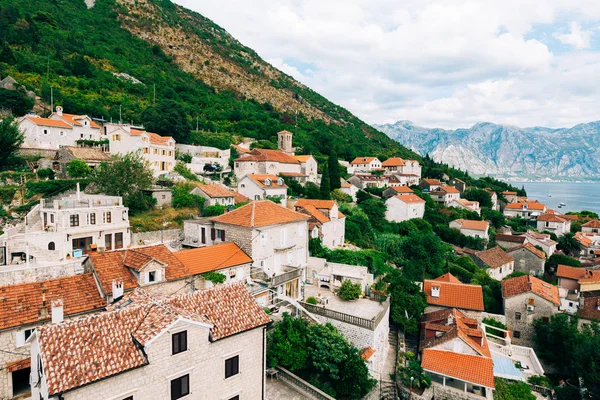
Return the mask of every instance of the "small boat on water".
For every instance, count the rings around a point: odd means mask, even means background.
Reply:
[[[552,194],[550,193],[546,196],[548,197],[552,197]]]
[[[559,203],[559,207],[563,207],[567,205],[565,204],[567,203],[561,202]]]

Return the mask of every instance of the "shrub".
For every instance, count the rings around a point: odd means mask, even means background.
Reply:
[[[488,325],[503,329],[506,329],[506,326],[497,320],[490,317],[487,317],[482,320],[482,322]],[[499,330],[496,330],[492,328],[487,328],[487,330],[490,334],[501,337],[504,337],[504,332]]]
[[[73,159],[68,163],[66,167],[66,171],[69,176],[73,178],[80,178],[87,177],[92,171],[90,167],[88,166],[86,162],[80,159]]]
[[[206,207],[202,212],[203,217],[216,216],[221,215],[225,213],[226,209],[226,207],[222,205],[217,204],[215,205]]]
[[[224,274],[212,271],[211,272],[207,272],[202,275],[204,279],[213,283],[214,284],[220,284],[225,282],[226,281],[226,277]]]
[[[172,206],[175,208],[196,208],[200,211],[204,205],[205,199],[198,195],[192,194],[189,191],[189,187],[186,185],[180,185],[182,184],[172,187]]]
[[[315,297],[311,296],[306,299],[306,303],[314,305],[317,305],[318,303],[317,299]]]
[[[3,187],[1,188],[0,189],[0,202],[3,204],[10,204],[18,188],[14,187]]]
[[[174,168],[173,170],[178,173],[185,178],[189,180],[195,181],[199,181],[199,179],[197,175],[193,173],[193,172],[182,163],[177,163]]]
[[[37,172],[38,178],[43,180],[46,179],[53,180],[55,176],[55,172],[52,169],[48,168],[37,169],[39,170]]]
[[[354,284],[349,280],[345,280],[342,285],[338,292],[339,297],[345,300],[354,300],[359,298],[362,291],[360,283]]]

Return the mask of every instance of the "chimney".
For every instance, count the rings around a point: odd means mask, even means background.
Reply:
[[[431,289],[431,296],[435,298],[439,298],[440,292],[440,286],[432,286]]]
[[[42,297],[41,295],[42,300],[42,304],[39,311],[39,317],[40,319],[47,318],[48,316],[48,309],[46,299],[46,294],[47,290],[46,289],[42,289]]]
[[[81,197],[80,186],[79,182],[77,182],[76,187],[76,193],[78,203],[80,200],[81,202]]]
[[[56,109],[56,113],[58,116],[62,116],[63,114],[63,107],[61,106],[57,106]]]
[[[63,300],[62,299],[58,299],[51,302],[52,308],[52,323],[59,323],[63,322],[64,318]]]
[[[124,291],[123,286],[123,280],[121,279],[113,279],[112,284],[112,293],[113,301],[117,300],[118,299],[123,296]]]

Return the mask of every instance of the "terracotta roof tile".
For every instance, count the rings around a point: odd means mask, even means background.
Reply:
[[[315,219],[321,224],[325,223],[330,221],[330,219],[324,214],[312,205],[310,204],[306,204],[302,206],[295,205],[295,211],[309,215]]]
[[[131,268],[137,271],[141,270],[148,263],[154,259],[150,256],[141,252],[138,252],[134,250],[128,250],[125,252],[125,256],[123,260],[123,265],[129,268]]]
[[[392,157],[394,158],[390,158],[383,162],[382,163],[382,167],[394,167],[403,166],[405,165],[405,161],[401,158],[397,157]]]
[[[583,304],[578,311],[579,316],[586,319],[600,321],[600,292],[596,291],[590,292],[582,292],[581,294],[583,297]]]
[[[90,120],[90,127],[99,129],[101,127],[95,123],[89,116],[85,115],[78,115],[63,113],[62,116],[58,116],[58,114],[53,114],[63,119],[69,123],[80,126],[82,125],[80,121],[82,119],[89,118]]]
[[[68,129],[72,129],[72,126],[65,122],[60,120],[54,120],[46,118],[37,117],[31,116],[25,116],[24,118],[29,120],[37,125],[38,125],[63,128]]]
[[[234,195],[234,200],[235,204],[249,202],[249,198],[237,192],[232,190],[232,192]]]
[[[434,280],[424,280],[424,290],[427,296],[427,304],[469,310],[473,310],[484,311],[482,287],[478,285],[474,285]],[[432,297],[432,287],[436,287],[440,288],[439,297]]]
[[[372,161],[376,159],[376,157],[357,157],[350,163],[353,165],[368,164],[372,162]]]
[[[395,186],[391,188],[398,193],[406,193],[404,194],[414,193],[414,191],[407,186]]]
[[[557,305],[560,305],[560,298],[558,288],[535,277],[527,275],[506,279],[502,281],[502,293],[504,298],[506,298],[529,292],[534,293],[543,298]]]
[[[159,144],[164,145],[172,138],[170,137],[158,135],[158,134],[150,132],[146,132],[148,135],[151,143]]]
[[[234,147],[239,154],[249,154],[250,152],[250,150],[242,147],[238,145],[232,145],[232,147]]]
[[[578,283],[596,283],[600,282],[600,270],[587,270],[586,273],[585,277],[579,279]]]
[[[293,157],[283,152],[278,150],[264,149],[254,149],[249,153],[244,155],[236,159],[235,162],[276,162],[286,164],[300,164],[300,161]]]
[[[299,199],[295,204],[295,206],[298,206],[311,205],[318,209],[325,209],[330,210],[337,204],[335,200],[326,200],[304,199]]]
[[[371,358],[376,351],[376,350],[371,347],[372,346],[368,346],[364,348],[363,348],[360,353],[360,357],[367,361]]]
[[[528,242],[528,243],[523,244],[506,250],[507,253],[511,253],[518,250],[522,249],[526,249],[527,250],[539,258],[545,260],[546,258],[546,252],[542,251],[537,248],[532,244]]]
[[[212,198],[221,197],[235,197],[235,193],[219,184],[209,184],[207,185],[202,185],[198,186],[198,189],[205,193],[208,196]]]
[[[440,180],[427,178],[422,180],[424,181],[424,182],[430,185],[440,185],[442,184]]]
[[[496,241],[512,242],[517,243],[525,243],[527,240],[527,238],[523,236],[516,235],[498,234],[496,236]]]
[[[258,186],[264,189],[276,189],[287,188],[287,186],[284,182],[282,185],[278,185],[279,178],[283,183],[283,179],[277,177],[277,176],[270,174],[248,174],[246,176],[253,180]],[[268,178],[271,181],[271,185],[266,185],[265,182]]]
[[[453,275],[449,272],[435,279],[435,281],[446,282],[461,284],[463,283]]]
[[[560,223],[564,223],[567,221],[561,216],[559,216],[555,214],[551,213],[546,213],[539,216],[538,215],[537,221],[554,222]]]
[[[37,333],[42,364],[45,372],[49,395],[54,395],[148,364],[142,345],[160,333],[180,316],[198,322],[206,323],[212,340],[218,340],[248,330],[265,325],[271,321],[242,283],[229,285],[219,285],[210,289],[164,299],[154,297],[145,293],[131,297],[132,301],[127,304],[123,302],[112,311],[39,328]]]
[[[526,205],[528,210],[539,211],[543,211],[546,207],[545,205],[536,201],[528,201],[524,202],[517,202],[509,204],[505,207],[505,209],[514,210],[524,210]]]
[[[580,268],[559,264],[557,267],[556,277],[565,278],[574,280],[578,280],[585,277],[586,273],[586,268]]]
[[[211,218],[212,221],[221,223],[246,227],[260,227],[288,223],[305,221],[309,219],[309,216],[293,211],[276,204],[268,200],[254,201],[237,209],[216,217]]]
[[[421,366],[427,371],[444,375],[485,387],[494,388],[493,362],[491,358],[487,357],[473,355],[433,349],[424,349],[422,357]]]
[[[72,315],[99,310],[106,306],[106,302],[99,291],[92,273],[84,274],[36,282],[19,284],[0,287],[0,330],[30,324],[51,321],[51,302],[57,300],[63,300],[63,311],[65,316]],[[47,310],[41,317],[40,313],[42,307]]]
[[[589,221],[584,224],[582,224],[582,227],[591,228],[600,228],[600,221],[596,219],[592,220]]]
[[[489,228],[489,222],[485,221],[478,221],[470,220],[458,219],[452,222],[454,222],[460,223],[461,229],[479,230],[477,231],[480,231],[487,232]]]
[[[252,259],[233,242],[230,242],[196,249],[182,250],[173,254],[193,275],[200,274],[211,271],[215,271],[249,263],[252,263]]]
[[[504,265],[515,261],[515,259],[504,251],[498,246],[494,247],[494,248],[483,251],[480,251],[474,254],[477,257],[489,267],[492,268],[499,268]]]
[[[575,239],[579,241],[583,247],[589,247],[593,245],[593,240],[586,236],[584,233],[580,232],[576,232],[575,237]]]
[[[313,155],[296,155],[292,157],[296,158],[295,159],[302,163],[306,163],[312,156]]]
[[[425,200],[424,200],[415,194],[410,193],[412,194],[406,194],[396,195],[395,198],[405,203],[425,203]]]

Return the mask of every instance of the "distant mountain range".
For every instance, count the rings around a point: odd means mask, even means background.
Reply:
[[[436,161],[443,162],[476,175],[489,175],[501,178],[547,179],[558,180],[600,179],[600,121],[576,125],[571,128],[554,129],[542,127],[522,128],[485,122],[476,124],[468,129],[444,130],[446,129],[420,127],[409,121],[403,120],[391,124],[373,126],[398,142],[423,155],[428,154]]]

